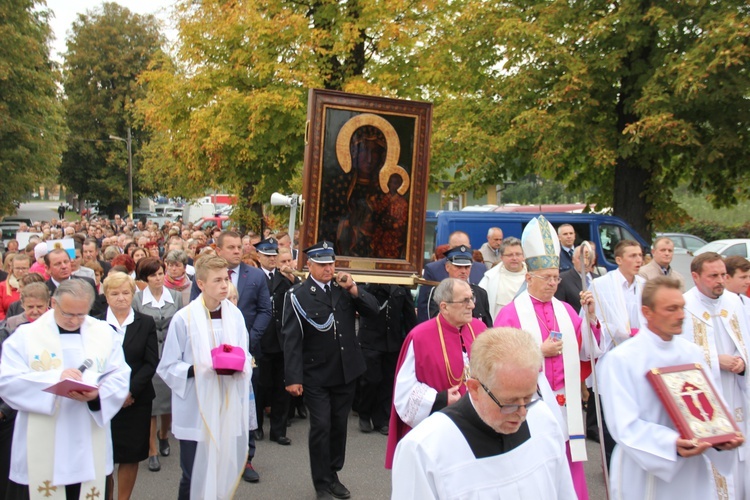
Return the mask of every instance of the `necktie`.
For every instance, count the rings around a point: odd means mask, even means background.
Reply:
[[[331,288],[330,290],[330,285],[326,284],[324,287],[324,288],[326,295],[330,296]]]
[[[568,250],[567,252],[571,259],[573,258],[574,250],[572,249]]]
[[[228,270],[228,275],[231,281],[235,271],[236,270],[231,269]]]

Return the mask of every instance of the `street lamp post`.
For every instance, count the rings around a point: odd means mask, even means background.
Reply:
[[[128,157],[128,173],[129,195],[129,205],[128,209],[129,219],[132,220],[133,204],[133,178],[132,155],[132,145],[131,128],[128,126],[127,133],[127,139],[109,134],[109,139],[125,142],[127,147]]]

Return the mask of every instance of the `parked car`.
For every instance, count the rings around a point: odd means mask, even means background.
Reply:
[[[706,244],[695,251],[693,255],[698,255],[707,252],[715,252],[725,257],[738,255],[747,258],[750,254],[750,239],[724,239],[722,240],[717,240]]]
[[[674,242],[675,248],[675,253],[688,253],[693,254],[701,247],[707,244],[707,242],[701,238],[690,234],[682,233],[656,233],[657,238],[664,236],[669,238]]]
[[[24,223],[30,226],[32,225],[32,221],[28,218],[11,216],[7,216],[2,219],[3,224],[4,223]]]

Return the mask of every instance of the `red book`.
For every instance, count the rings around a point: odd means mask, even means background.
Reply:
[[[713,446],[728,442],[742,435],[732,415],[727,409],[700,364],[691,364],[660,368],[655,368],[649,371],[646,376],[668,413],[681,437],[693,441],[709,443]]]
[[[79,381],[69,379],[65,379],[43,390],[46,392],[50,392],[59,396],[68,397],[68,394],[73,391],[82,392],[86,392],[97,389],[99,388]]]

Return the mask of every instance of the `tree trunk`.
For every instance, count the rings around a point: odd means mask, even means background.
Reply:
[[[632,226],[647,242],[651,242],[651,224],[647,216],[652,206],[643,196],[646,190],[646,185],[650,178],[650,172],[636,163],[633,158],[618,158],[616,162],[614,184],[613,210],[615,215],[622,218]]]

